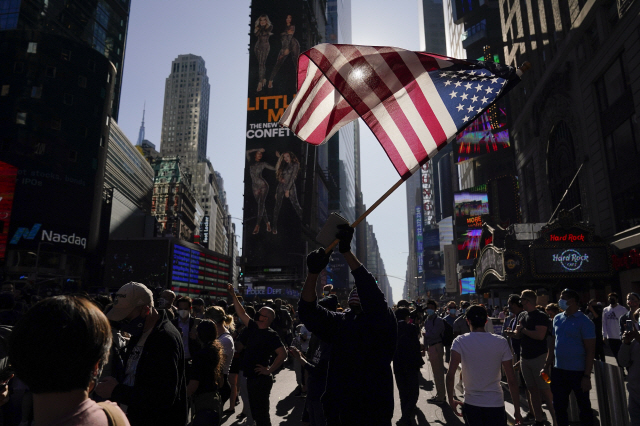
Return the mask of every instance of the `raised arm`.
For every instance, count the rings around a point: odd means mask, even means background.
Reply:
[[[249,316],[246,312],[244,308],[240,303],[235,293],[235,288],[234,290],[233,284],[228,284],[227,290],[233,302],[235,309],[235,311],[238,316],[247,327],[251,318]]]

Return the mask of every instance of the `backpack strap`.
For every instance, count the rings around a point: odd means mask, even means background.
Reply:
[[[119,408],[118,406],[111,403],[107,401],[103,402],[99,402],[98,404],[102,409],[107,417],[109,426],[130,426],[129,422],[123,412]]]

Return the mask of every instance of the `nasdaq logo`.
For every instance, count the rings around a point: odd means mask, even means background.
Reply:
[[[36,236],[41,227],[41,224],[35,224],[31,229],[24,227],[18,228],[16,232],[10,242],[10,244],[16,244],[23,238],[26,240],[33,240]]]

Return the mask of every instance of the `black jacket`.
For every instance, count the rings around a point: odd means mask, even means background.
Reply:
[[[144,344],[137,367],[135,377],[135,383],[133,387],[122,384],[116,385],[110,400],[127,405],[127,416],[131,426],[184,426],[187,421],[187,404],[184,351],[181,334],[168,320],[166,312],[159,311],[160,318]],[[126,366],[131,349],[137,344],[137,340],[129,343],[125,349],[123,360]]]
[[[188,345],[189,343],[189,351],[191,358],[196,353],[203,349],[202,345],[200,343],[197,339],[192,339],[189,335]],[[201,321],[193,317],[189,317],[189,332],[194,331],[194,323],[196,328],[197,326],[196,321]],[[178,331],[181,336],[182,334],[182,329],[179,324],[180,318],[179,316],[171,321],[172,323]]]
[[[420,345],[420,332],[416,325],[407,323],[401,320],[398,324],[398,335],[396,351],[393,358],[393,365],[394,373],[398,373],[419,370],[424,363],[421,352]]]

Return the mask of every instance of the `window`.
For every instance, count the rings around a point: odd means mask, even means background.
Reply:
[[[27,113],[25,112],[18,112],[16,118],[16,124],[22,125],[26,125],[27,115]]]
[[[45,76],[51,78],[55,78],[56,76],[56,67],[52,66],[47,66]]]
[[[87,78],[83,76],[78,76],[78,86],[82,88],[86,88],[87,86]]]
[[[3,85],[1,89],[0,96],[7,96],[9,94],[10,86],[11,85]]]
[[[33,53],[33,54],[37,53],[37,43],[33,42],[29,42],[28,44],[27,53]]]
[[[31,96],[33,98],[40,99],[42,95],[42,86],[34,86],[32,87]]]

